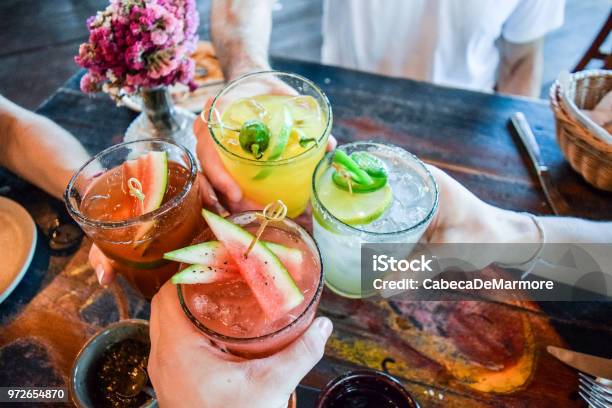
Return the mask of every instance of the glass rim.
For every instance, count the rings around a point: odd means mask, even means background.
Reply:
[[[319,280],[315,294],[304,310],[293,320],[288,324],[277,330],[260,336],[250,337],[235,337],[222,334],[215,331],[207,327],[195,317],[189,308],[182,292],[182,288],[183,284],[177,284],[177,291],[180,305],[184,313],[194,326],[204,334],[211,337],[215,340],[235,344],[245,344],[262,341],[274,337],[289,330],[300,322],[309,313],[311,309],[321,298],[324,285],[323,260],[317,242],[306,230],[294,221],[286,217],[282,222],[287,222],[292,227],[297,227],[298,230],[306,234],[311,240],[317,252],[320,267]],[[233,214],[226,218],[230,220],[246,215],[257,214],[257,211],[245,211],[239,213]]]
[[[398,146],[383,142],[367,140],[368,141],[358,141],[345,144],[337,148],[354,145],[367,145],[365,144],[381,145],[389,148],[400,149],[411,157],[426,173],[429,179],[433,182],[434,190],[434,201],[428,213],[420,221],[409,227],[400,230],[388,232],[378,232],[365,230],[348,224],[340,220],[328,210],[319,198],[316,186],[316,176],[319,169],[332,155],[334,151],[327,152],[319,162],[315,168],[312,179],[312,195],[323,212],[330,217],[333,221],[354,232],[376,236],[391,236],[406,233],[418,228],[430,221],[433,217],[439,205],[439,187],[433,175],[421,160],[417,156]],[[316,210],[313,207],[313,212]]]
[[[412,395],[398,379],[386,372],[374,369],[361,368],[346,372],[334,378],[327,383],[321,391],[317,400],[316,406],[321,408],[323,403],[325,403],[332,393],[343,386],[347,382],[352,380],[369,379],[382,382],[391,387],[396,391],[400,393],[403,398],[414,406],[418,407],[418,404]]]
[[[205,125],[209,131],[215,144],[221,148],[223,152],[228,154],[233,158],[257,166],[274,166],[285,165],[293,162],[316,149],[319,145],[325,141],[326,137],[330,134],[333,117],[330,101],[325,93],[320,87],[310,80],[298,74],[275,70],[264,70],[245,74],[227,83],[225,87],[218,92],[213,101],[206,117],[205,116],[205,111],[201,111],[200,118],[204,119]],[[212,120],[212,113],[219,99],[229,91],[240,85],[242,81],[250,78],[265,75],[281,75],[295,78],[307,84],[317,92],[326,105],[324,109],[327,113],[327,119],[325,127],[318,139],[316,143],[312,144],[309,148],[297,155],[283,160],[260,160],[247,158],[239,155],[227,149],[217,137],[213,128],[210,124]]]
[[[96,228],[108,229],[129,227],[147,221],[164,214],[177,206],[187,195],[190,191],[195,181],[197,174],[197,167],[195,159],[193,155],[188,149],[183,146],[166,139],[158,138],[152,139],[144,139],[127,142],[123,142],[109,147],[103,150],[92,157],[79,168],[72,176],[68,184],[64,193],[64,201],[70,215],[80,223]],[[70,199],[70,194],[73,190],[78,177],[84,170],[89,165],[102,157],[127,146],[139,143],[152,143],[150,142],[167,144],[178,148],[187,155],[189,163],[189,177],[182,189],[181,192],[155,210],[146,213],[138,216],[116,221],[101,221],[83,215],[80,210],[74,207]]]

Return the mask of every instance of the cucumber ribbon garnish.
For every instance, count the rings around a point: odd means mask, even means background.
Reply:
[[[340,188],[348,191],[352,193],[364,193],[376,191],[384,187],[387,183],[387,171],[383,162],[376,157],[366,152],[354,152],[350,156],[341,150],[336,150],[333,157],[332,164],[335,170],[332,175],[333,182]]]

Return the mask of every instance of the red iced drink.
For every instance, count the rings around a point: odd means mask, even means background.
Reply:
[[[233,354],[248,358],[256,358],[270,355],[286,346],[302,334],[314,318],[322,290],[322,272],[319,251],[313,239],[299,226],[291,220],[286,220],[270,222],[259,239],[275,253],[286,268],[302,296],[291,309],[273,316],[262,307],[262,296],[256,296],[252,287],[247,282],[226,252],[219,260],[212,266],[204,266],[204,274],[208,268],[221,270],[229,276],[217,282],[198,284],[179,284],[179,297],[184,311],[193,324],[220,347]],[[231,216],[229,220],[255,235],[261,223],[261,219],[255,211]],[[212,231],[207,229],[196,241],[203,242],[217,239]],[[272,277],[270,284],[275,284]],[[261,263],[265,267],[266,260]]]
[[[68,187],[66,195],[67,208],[87,234],[107,257],[111,259],[114,268],[128,280],[145,298],[150,299],[164,282],[177,271],[177,264],[163,259],[164,253],[188,244],[202,229],[203,223],[200,213],[201,208],[196,180],[196,166],[194,158],[186,149],[165,141],[138,141],[113,146],[96,156],[75,174]]]

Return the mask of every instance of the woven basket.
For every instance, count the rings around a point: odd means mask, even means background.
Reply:
[[[587,182],[596,187],[608,191],[612,191],[612,145],[599,139],[579,122],[572,117],[560,96],[559,82],[555,81],[551,88],[549,97],[556,119],[556,132],[557,140],[564,155],[574,170],[581,174]],[[581,109],[593,109],[597,104],[612,88],[612,70],[591,70],[576,73],[572,75],[574,89],[570,89],[569,96],[573,95],[575,104]]]

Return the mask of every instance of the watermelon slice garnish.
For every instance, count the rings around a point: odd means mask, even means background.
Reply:
[[[262,241],[262,243],[270,249],[280,260],[288,270],[294,280],[300,280],[301,276],[303,258],[302,253],[299,249],[293,248],[267,241]]]
[[[205,265],[195,264],[196,265],[191,265],[174,275],[171,279],[172,283],[177,284],[207,284],[239,278],[240,276],[239,272],[235,269],[230,269]]]
[[[229,253],[223,245],[218,241],[208,241],[165,253],[162,258],[187,264],[196,264],[237,270],[238,267]],[[301,275],[301,264],[303,259],[302,252],[298,249],[270,242],[262,241],[279,259],[289,271],[294,280],[298,280]]]
[[[133,203],[132,212],[133,216],[139,216],[153,211],[160,207],[163,202],[164,196],[166,192],[168,181],[168,160],[166,152],[153,151],[143,155],[136,159],[127,161],[123,165],[123,179],[126,184],[125,188],[133,198]],[[141,224],[135,234],[135,247],[141,246],[143,238],[154,228],[154,221],[149,221]]]
[[[124,180],[127,184],[132,179],[137,180],[142,193],[144,197],[142,201],[135,197],[134,216],[142,215],[155,210],[161,206],[167,188],[168,180],[168,160],[166,152],[153,151],[143,155],[136,159],[124,162]],[[125,191],[129,191],[130,184],[128,184]]]
[[[276,320],[283,316],[292,309],[302,303],[304,296],[286,268],[276,255],[264,243],[257,241],[245,258],[245,254],[255,236],[239,226],[207,210],[203,210],[202,213],[213,233],[226,249],[238,267],[244,281],[250,288],[262,309],[269,319]]]

